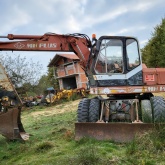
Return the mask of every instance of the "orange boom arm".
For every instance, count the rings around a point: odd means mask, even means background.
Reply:
[[[86,67],[88,58],[89,58],[91,43],[90,39],[85,35],[79,34],[73,34],[63,35],[51,33],[46,33],[46,34],[39,36],[41,35],[17,35],[9,34],[6,36],[0,36],[0,38],[6,38],[10,40],[15,40],[13,41],[8,41],[0,42],[0,50],[13,51],[48,51],[73,52],[80,58],[80,61],[83,68],[85,68]]]

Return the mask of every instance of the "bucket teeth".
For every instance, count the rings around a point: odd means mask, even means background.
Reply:
[[[20,132],[21,137],[24,141],[29,140],[29,136],[30,136],[28,133],[24,132]]]

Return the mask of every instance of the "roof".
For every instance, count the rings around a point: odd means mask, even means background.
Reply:
[[[70,59],[79,59],[79,57],[77,55],[73,54],[56,54],[56,55],[64,57]]]
[[[52,59],[48,65],[48,67],[50,67],[55,66],[57,62],[58,62],[61,57],[63,57],[74,60],[79,60],[79,57],[77,55],[73,54],[56,54],[53,59]]]

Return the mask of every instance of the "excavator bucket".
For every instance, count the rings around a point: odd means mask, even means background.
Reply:
[[[11,140],[19,139],[20,140],[27,140],[29,136],[25,131],[21,122],[21,116],[20,118],[21,112],[21,110],[22,102],[17,93],[9,78],[4,69],[2,65],[0,63],[0,134],[1,134],[8,139]]]
[[[14,109],[10,109],[8,112],[4,113],[1,113],[0,116],[0,133],[8,139],[11,140],[17,140],[15,139],[22,140],[26,140],[28,139],[28,135],[25,131],[21,122],[20,116],[21,110],[20,108],[12,108]]]
[[[141,134],[154,128],[157,125],[152,124],[142,123],[75,123],[75,139],[78,140],[84,137],[88,137],[93,138],[99,140],[111,140],[117,142],[128,142],[134,139],[135,136],[138,136],[138,134]],[[165,126],[165,124],[161,124],[164,126]]]

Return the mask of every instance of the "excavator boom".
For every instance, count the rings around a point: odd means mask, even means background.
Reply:
[[[91,47],[91,42],[89,38],[85,35],[72,34],[64,35],[49,33],[47,33],[41,36],[37,35],[17,35],[9,34],[6,36],[0,36],[0,38],[6,38],[9,40],[13,40],[11,41],[6,41],[0,42],[0,50],[11,51],[52,51],[71,52],[75,52],[78,57],[79,57],[83,67],[85,67],[88,60],[88,59],[90,52],[89,48]]]

